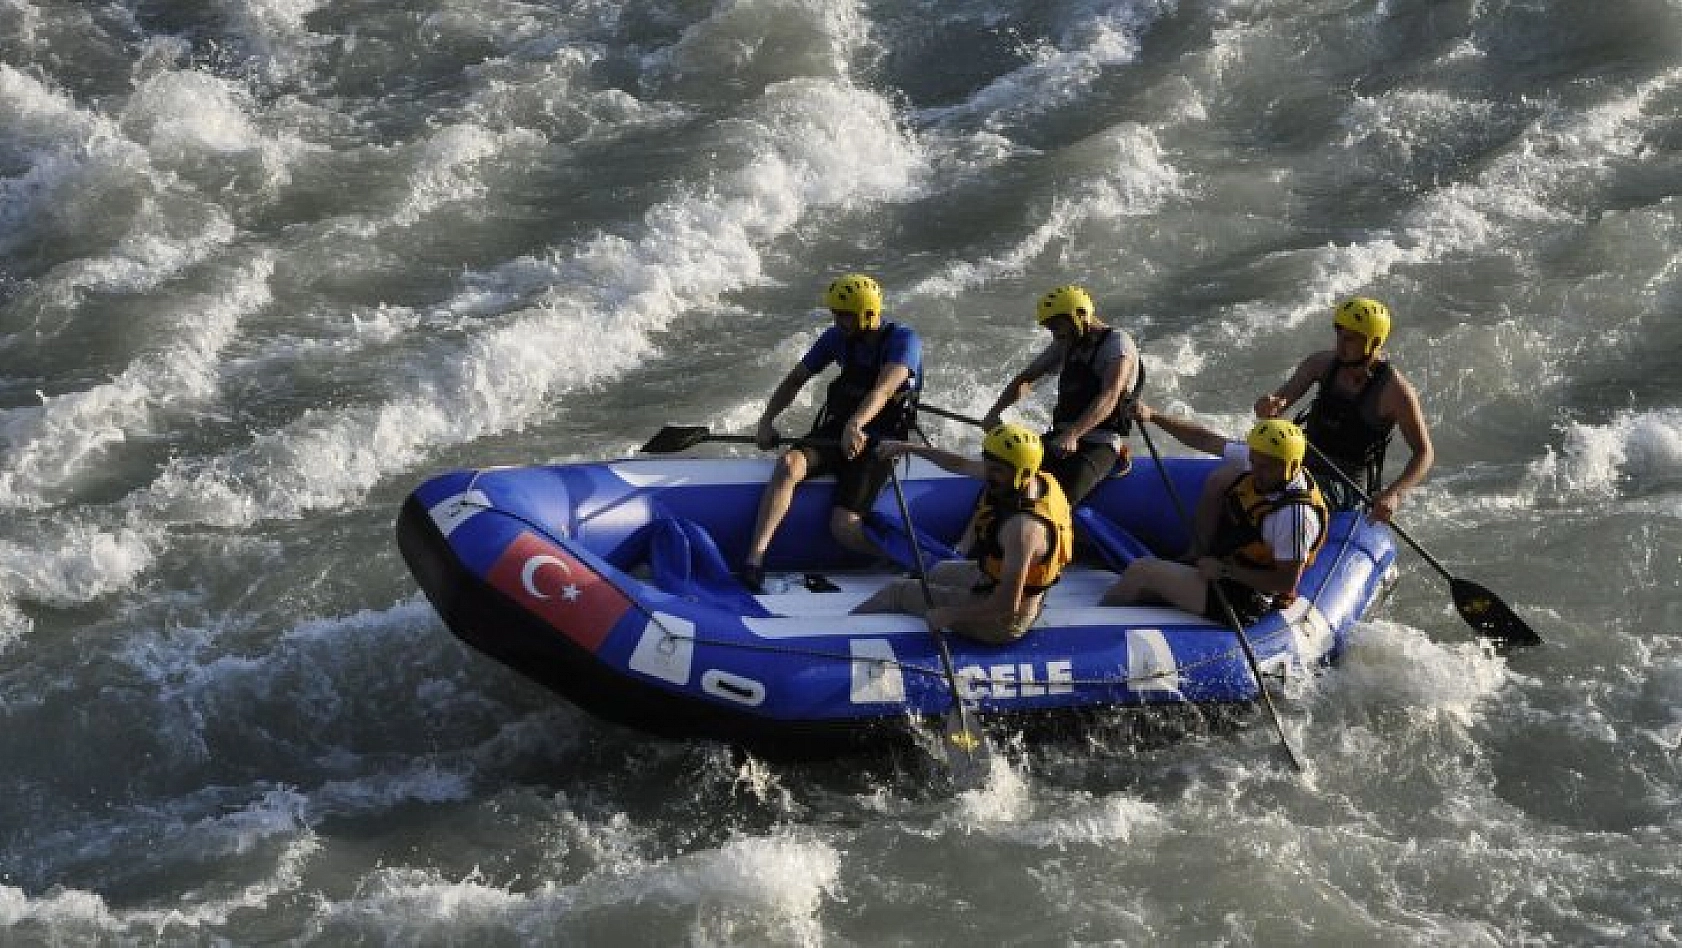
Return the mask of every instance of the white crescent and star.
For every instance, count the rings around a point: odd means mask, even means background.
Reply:
[[[550,595],[540,592],[535,583],[536,573],[541,567],[553,565],[560,568],[570,580],[572,573],[571,568],[562,560],[549,554],[538,554],[527,559],[521,571],[521,580],[526,591],[533,597],[539,599],[550,599]],[[561,596],[569,602],[577,600],[582,592],[575,583],[568,581],[560,589]]]

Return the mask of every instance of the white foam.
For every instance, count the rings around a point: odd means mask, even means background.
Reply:
[[[1184,193],[1179,173],[1167,157],[1154,130],[1130,122],[1105,131],[1070,149],[1066,156],[1070,162],[1102,172],[1096,177],[1083,178],[1073,193],[1052,197],[1048,210],[1035,216],[1040,222],[1009,249],[976,261],[957,261],[910,286],[905,296],[955,299],[967,290],[1004,278],[1020,277],[1056,244],[1076,241],[1082,230],[1125,218],[1150,215]]]
[[[1366,707],[1384,704],[1415,709],[1422,713],[1445,714],[1465,725],[1475,722],[1480,706],[1496,697],[1509,680],[1504,659],[1484,652],[1475,642],[1437,643],[1410,627],[1383,620],[1372,620],[1360,623],[1333,676],[1329,676],[1320,689],[1322,694],[1348,697]]]
[[[416,943],[448,932],[512,932],[524,939],[548,940],[588,913],[636,906],[658,912],[684,907],[691,911],[690,942],[700,944],[757,942],[815,944],[823,937],[817,913],[839,884],[840,856],[829,844],[783,836],[737,838],[715,849],[685,854],[664,862],[648,863],[612,840],[626,831],[621,818],[604,825],[567,829],[564,817],[562,830],[584,844],[593,840],[606,845],[595,854],[612,860],[574,886],[548,882],[522,893],[489,884],[474,876],[451,882],[434,872],[411,869],[381,869],[363,878],[351,900],[321,904],[313,927],[319,933],[370,930],[393,942]]]
[[[415,224],[428,214],[440,208],[472,201],[486,194],[482,166],[509,151],[520,147],[535,148],[541,144],[541,138],[531,131],[518,129],[498,133],[473,124],[447,126],[437,131],[419,146],[420,153],[410,174],[409,189],[402,203],[383,219],[366,223],[366,231],[370,234],[394,225],[401,227]]]
[[[1434,189],[1401,217],[1395,228],[1349,244],[1331,244],[1307,253],[1311,273],[1304,294],[1294,301],[1258,301],[1232,305],[1229,318],[1211,321],[1220,331],[1249,333],[1293,330],[1305,323],[1324,320],[1335,300],[1359,292],[1372,292],[1399,269],[1435,262],[1469,251],[1511,253],[1510,243],[1537,228],[1554,229],[1575,223],[1584,192],[1593,190],[1612,164],[1641,147],[1652,119],[1646,112],[1682,83],[1682,70],[1674,70],[1642,84],[1632,94],[1583,111],[1544,109],[1504,151],[1483,165],[1472,179]],[[1443,108],[1435,96],[1402,88],[1378,100],[1359,100],[1345,119],[1351,128],[1349,139],[1338,144],[1353,160],[1385,162],[1398,132],[1376,115],[1406,116],[1407,123],[1431,125],[1457,117],[1470,121],[1486,107],[1480,103],[1460,103],[1446,116],[1430,114]]]
[[[128,587],[154,560],[156,539],[141,531],[127,528],[103,529],[88,524],[59,522],[35,545],[0,539],[0,615],[12,609],[9,603],[20,598],[60,607],[85,603]]]
[[[1041,42],[1025,50],[1029,63],[995,79],[958,105],[927,108],[914,113],[913,119],[924,126],[980,121],[992,129],[1061,108],[1080,98],[1107,69],[1134,62],[1140,49],[1140,38],[1147,28],[1178,5],[1170,0],[1155,3],[1147,0],[1072,18],[1067,36]]]
[[[149,517],[232,526],[352,503],[383,476],[417,466],[427,451],[523,426],[545,414],[555,394],[614,377],[641,363],[653,348],[649,336],[695,307],[716,305],[721,294],[760,280],[760,244],[792,229],[812,208],[851,207],[908,193],[920,154],[898,129],[888,103],[858,88],[799,80],[768,88],[756,122],[738,122],[736,134],[756,139],[759,157],[733,172],[722,172],[713,189],[656,205],[645,216],[640,240],[603,235],[568,254],[523,259],[471,279],[469,289],[443,308],[477,312],[527,299],[446,356],[435,349],[423,361],[392,373],[400,394],[384,404],[340,412],[313,411],[286,428],[259,436],[249,447],[219,458],[175,461],[150,485],[130,498],[131,507]],[[851,147],[863,126],[878,146],[866,155]]]
[[[40,897],[32,897],[17,887],[0,885],[0,930],[15,930],[29,926],[40,926],[55,936],[50,941],[79,937],[91,937],[97,934],[120,930],[121,926],[110,911],[102,897],[95,893],[76,889],[56,889]]]
[[[109,382],[80,391],[45,397],[40,404],[0,414],[0,438],[7,446],[0,478],[0,507],[37,508],[61,499],[74,485],[78,476],[96,467],[126,440],[167,429],[168,422],[181,420],[189,413],[201,410],[217,396],[220,353],[234,336],[241,318],[272,303],[269,283],[274,267],[272,257],[264,253],[231,278],[225,291],[183,302],[171,327],[160,327],[163,336],[176,342],[159,350],[143,354]]]
[[[643,60],[646,79],[678,98],[714,95],[725,89],[751,89],[799,77],[846,79],[857,52],[871,49],[863,6],[859,0],[731,0],[716,4],[708,15],[685,28],[677,43],[649,54]]]
[[[1034,800],[1032,813],[1025,811],[1003,820],[986,820],[978,828],[990,836],[1030,847],[1059,850],[1074,846],[1150,845],[1169,830],[1168,822],[1157,804],[1125,794],[1098,796],[1074,794],[1049,807],[1044,799]]]
[[[1528,467],[1525,488],[1528,493],[1547,495],[1556,499],[1611,498],[1626,493],[1640,493],[1646,484],[1674,486],[1682,482],[1682,409],[1663,409],[1652,411],[1621,413],[1604,426],[1574,422],[1567,424],[1559,453],[1551,449]]]
[[[840,854],[828,843],[785,836],[735,838],[717,849],[682,856],[646,874],[633,888],[621,889],[621,894],[685,904],[695,904],[723,914],[767,915],[811,939],[821,934],[816,914],[838,883],[841,863]]]
[[[220,156],[261,149],[266,143],[247,114],[253,106],[244,87],[204,72],[168,70],[146,77],[133,91],[122,114],[122,125],[134,140],[143,144],[152,158],[177,159],[185,157]]]
[[[211,255],[234,238],[234,226],[225,211],[190,194],[165,190],[145,150],[127,138],[115,122],[79,108],[67,97],[9,66],[0,65],[0,126],[29,159],[29,171],[0,183],[0,253],[23,242],[40,240],[57,231],[109,236],[109,250],[63,263],[31,291],[43,306],[70,309],[87,290],[115,293],[145,291]],[[128,205],[134,210],[113,216],[113,208]]]

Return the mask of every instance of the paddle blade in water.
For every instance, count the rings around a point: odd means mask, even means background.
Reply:
[[[955,709],[944,717],[942,740],[953,785],[959,790],[976,790],[986,786],[990,777],[990,748],[983,734],[969,723],[966,715]]]
[[[1532,646],[1541,644],[1541,638],[1498,597],[1478,583],[1456,577],[1450,577],[1451,590],[1455,605],[1462,618],[1481,636],[1488,638],[1501,646]]]

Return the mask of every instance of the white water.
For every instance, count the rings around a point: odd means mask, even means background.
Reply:
[[[1677,4],[993,2],[426,3],[388,8],[275,0],[177,5],[0,0],[0,567],[1,943],[770,943],[1677,944],[1681,724],[1682,386],[1676,386],[1682,9]],[[1281,768],[1266,726],[1139,745],[1017,747],[985,791],[944,797],[923,761],[784,767],[609,729],[454,641],[416,591],[394,550],[389,523],[409,486],[440,467],[618,456],[668,421],[742,429],[821,324],[806,315],[830,276],[868,269],[929,345],[931,403],[975,415],[1038,345],[1029,305],[1047,286],[1079,280],[1144,344],[1155,403],[1237,431],[1254,399],[1324,338],[1330,305],[1351,292],[1383,297],[1398,314],[1393,354],[1424,395],[1438,467],[1402,510],[1408,530],[1454,570],[1494,588],[1543,634],[1547,648],[1495,658],[1471,645],[1437,574],[1407,552],[1398,595],[1314,690],[1286,704],[1287,729],[1313,765],[1306,779]],[[929,429],[953,446],[974,435],[942,421]]]

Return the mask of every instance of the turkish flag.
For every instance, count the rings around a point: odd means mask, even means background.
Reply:
[[[624,594],[562,548],[528,531],[518,536],[502,553],[488,574],[489,583],[591,653],[597,651],[611,629],[630,607],[631,603]]]

